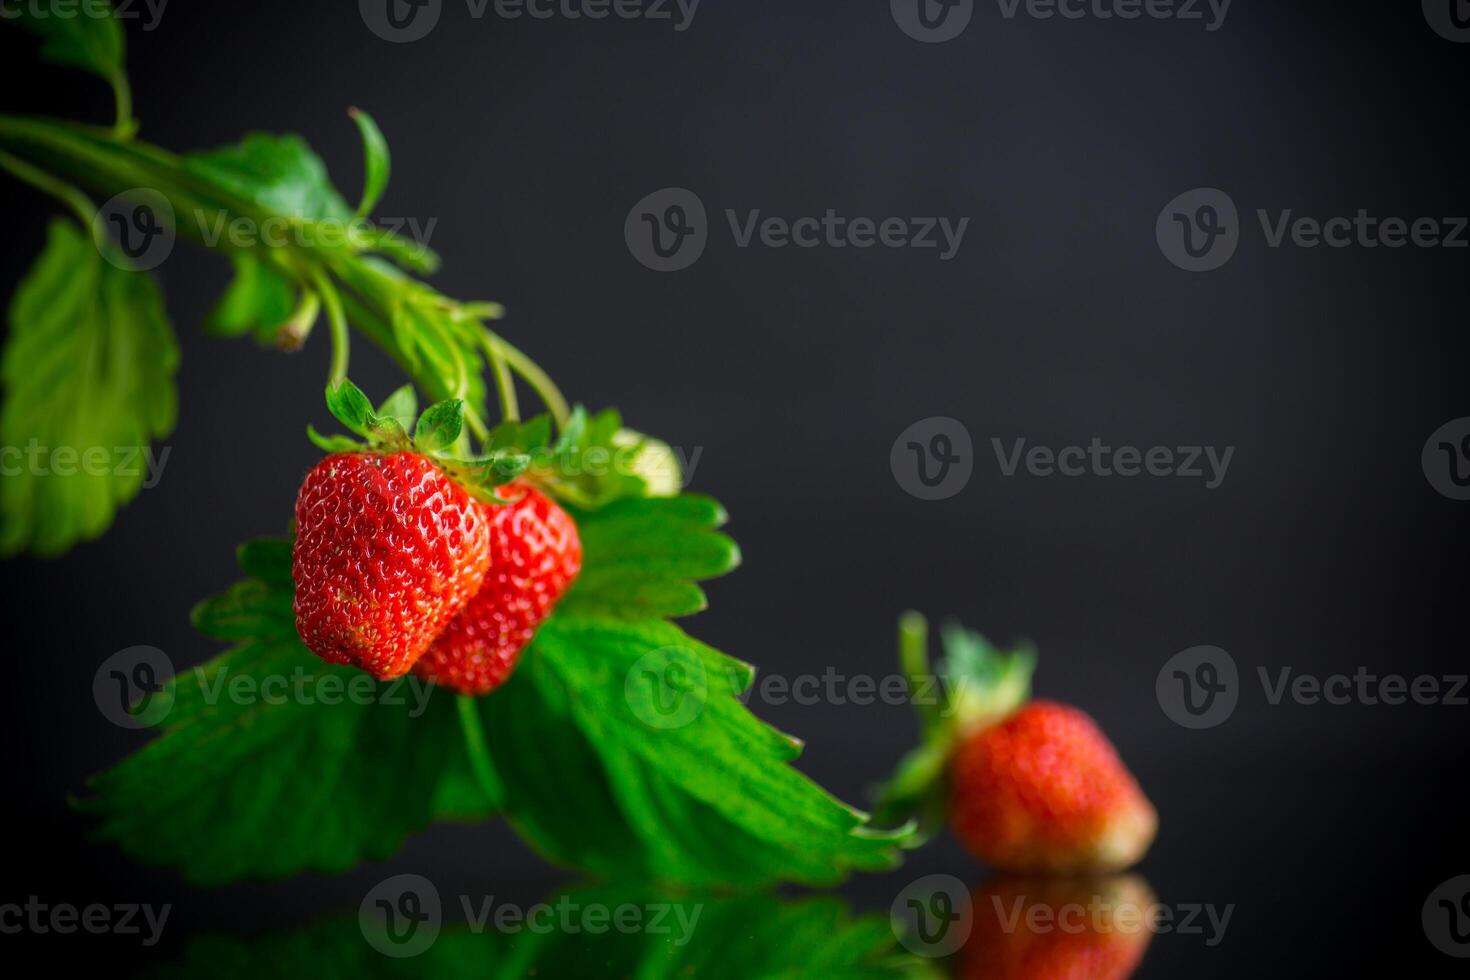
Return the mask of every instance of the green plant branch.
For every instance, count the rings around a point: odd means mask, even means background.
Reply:
[[[496,303],[456,303],[406,274],[389,273],[374,256],[372,243],[348,242],[330,247],[295,243],[273,246],[257,241],[242,246],[224,238],[209,240],[203,232],[215,221],[243,218],[260,227],[267,221],[284,219],[301,228],[315,223],[305,218],[275,213],[189,169],[184,159],[163,149],[128,137],[134,127],[126,84],[117,89],[118,123],[111,130],[58,120],[0,114],[0,148],[10,173],[60,198],[90,226],[95,209],[79,187],[109,196],[137,186],[152,189],[167,199],[177,215],[195,219],[178,221],[179,233],[203,246],[224,253],[249,253],[309,294],[319,297],[327,312],[333,344],[331,378],[345,377],[349,347],[347,327],[355,328],[391,356],[418,387],[437,398],[460,397],[466,400],[466,427],[481,441],[489,434],[481,406],[468,399],[470,370],[464,354],[482,349],[495,380],[501,413],[509,418],[519,414],[513,379],[519,375],[536,393],[561,428],[571,413],[567,401],[548,374],[527,355],[482,325],[482,318],[499,318],[504,310]],[[423,363],[422,352],[404,348],[392,324],[392,310],[398,305],[430,304],[453,322],[447,325],[435,316],[414,317],[414,336],[433,337],[452,372],[452,385]],[[280,345],[289,350],[306,340],[316,311],[303,304],[285,325]]]
[[[0,167],[18,179],[50,195],[66,205],[72,210],[89,234],[95,234],[93,226],[96,208],[87,196],[72,185],[56,179],[49,174],[4,151],[0,151]]]

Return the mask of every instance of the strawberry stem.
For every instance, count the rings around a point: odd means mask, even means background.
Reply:
[[[481,720],[478,713],[478,699],[469,695],[456,695],[456,703],[463,736],[472,771],[480,788],[492,806],[499,810],[503,799],[503,786],[494,768],[489,752]]]

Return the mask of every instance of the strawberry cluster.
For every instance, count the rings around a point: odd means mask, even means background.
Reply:
[[[354,387],[329,391],[328,404],[340,420],[369,439],[369,445],[332,453],[310,470],[297,495],[292,559],[297,630],[307,647],[326,662],[356,665],[379,680],[415,674],[464,694],[484,695],[506,681],[518,657],[580,571],[582,552],[576,525],[567,512],[523,479],[489,487],[455,478],[471,470],[460,462],[441,458],[440,451],[458,441],[459,426],[452,409],[429,408],[410,441],[403,420],[389,413],[389,406],[374,412]],[[319,444],[345,450],[348,440],[319,438]],[[511,471],[498,460],[487,468],[501,475]]]

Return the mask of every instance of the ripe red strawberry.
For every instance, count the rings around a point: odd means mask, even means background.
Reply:
[[[951,763],[950,817],[952,829],[967,849],[996,869],[1023,873],[1109,872],[1129,867],[1140,859],[1152,841],[1157,828],[1157,815],[1111,744],[1089,716],[1074,708],[1049,701],[1033,701],[1005,720],[967,736],[960,743]]]
[[[1157,902],[1147,885],[1135,875],[1092,880],[1008,879],[992,882],[976,892],[973,901],[973,929],[960,956],[959,975],[967,980],[1036,980],[1042,978],[1087,978],[1091,980],[1124,980],[1137,969],[1150,942],[1156,922]]]
[[[313,468],[301,486],[296,503],[297,532],[293,548],[296,628],[306,645],[326,662],[355,664],[380,680],[403,675],[480,586],[489,562],[489,531],[484,514],[468,492],[425,456],[411,452],[380,453],[358,452],[329,455]]]
[[[939,669],[940,703],[915,701],[923,716],[924,742],[901,762],[898,771],[883,789],[879,804],[880,818],[891,821],[918,814],[931,831],[947,817],[955,834],[968,850],[998,870],[1025,874],[1098,873],[1124,869],[1139,860],[1153,841],[1158,815],[1097,725],[1082,711],[1050,701],[1028,702],[1035,655],[1029,651],[1004,654],[975,633],[953,625],[944,631],[946,659]],[[906,614],[901,624],[902,660],[916,692],[933,689],[927,655],[927,625],[918,614]]]
[[[518,482],[501,487],[498,494],[512,503],[501,505],[482,505],[489,528],[490,569],[478,592],[444,630],[414,668],[416,674],[462,693],[482,696],[506,681],[520,654],[580,570],[582,551],[576,525],[564,510],[528,484]]]

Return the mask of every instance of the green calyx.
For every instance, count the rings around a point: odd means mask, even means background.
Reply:
[[[489,454],[478,458],[468,455],[468,435],[465,429],[465,406],[462,399],[449,399],[435,403],[418,414],[416,396],[411,384],[400,387],[376,407],[356,385],[345,379],[326,388],[326,401],[329,411],[345,427],[364,441],[338,435],[325,436],[308,424],[307,438],[326,452],[415,452],[432,459],[477,498],[492,503],[505,503],[493,489],[519,477],[530,467],[532,457],[509,443],[491,447]],[[542,418],[548,432],[549,420]]]
[[[949,763],[960,740],[1007,717],[1029,700],[1037,654],[1028,644],[1009,652],[1000,650],[978,633],[950,620],[940,629],[944,658],[935,668],[930,665],[927,619],[913,610],[901,615],[898,632],[900,663],[921,723],[921,744],[901,759],[893,775],[875,791],[877,819],[887,824],[917,817],[921,840],[927,839],[944,820]]]

